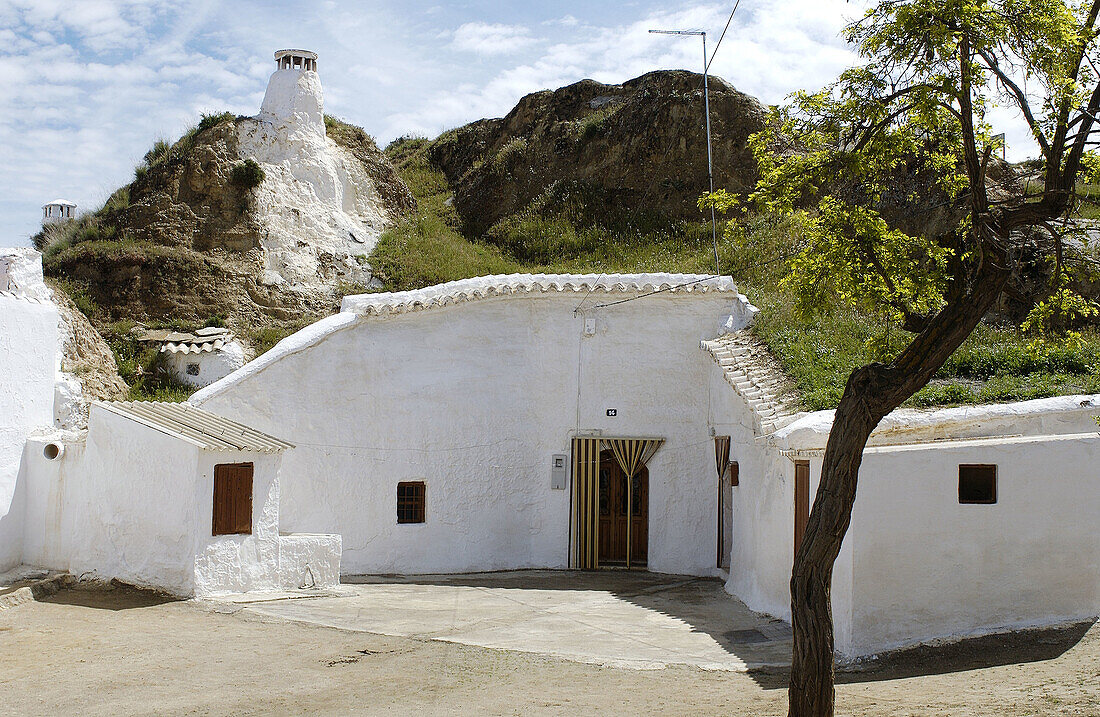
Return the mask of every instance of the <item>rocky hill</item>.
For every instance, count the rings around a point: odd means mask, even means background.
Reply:
[[[118,320],[179,324],[225,321],[239,329],[289,326],[334,309],[342,293],[368,287],[373,279],[367,258],[383,231],[415,206],[415,199],[365,131],[322,114],[322,102],[316,73],[276,71],[260,113],[254,117],[209,116],[173,144],[158,142],[135,172],[134,182],[116,191],[103,208],[74,222],[48,226],[34,241],[45,253],[45,272],[85,298],[94,323],[101,327]]]
[[[503,219],[534,206],[550,211],[580,201],[586,219],[613,226],[641,214],[671,220],[700,218],[696,200],[707,186],[706,145],[701,74],[684,71],[659,71],[614,86],[586,80],[555,90],[547,90],[527,95],[503,118],[481,120],[448,132],[433,141],[427,154],[432,164],[442,170],[454,191],[454,203],[468,235],[481,235]],[[755,185],[755,163],[746,142],[750,135],[762,128],[768,111],[759,101],[736,90],[720,78],[712,77],[710,87],[715,186],[739,191]]]

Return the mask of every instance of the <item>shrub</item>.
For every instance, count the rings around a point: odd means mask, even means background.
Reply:
[[[510,163],[521,157],[527,146],[527,140],[523,137],[514,137],[501,147],[493,159],[492,163],[494,167],[500,169],[507,168]]]
[[[144,155],[144,163],[146,167],[152,167],[167,159],[170,153],[172,147],[165,139],[157,139],[154,143],[153,147]]]
[[[233,185],[245,191],[248,191],[260,185],[265,180],[265,173],[261,166],[251,158],[234,166],[231,172],[230,180]]]
[[[610,128],[611,120],[621,105],[617,103],[605,105],[586,116],[576,123],[576,130],[577,136],[582,142],[587,141],[603,134]]]
[[[236,117],[233,113],[227,112],[212,114],[203,113],[197,128],[199,132],[203,131],[216,126],[222,123],[234,121]]]

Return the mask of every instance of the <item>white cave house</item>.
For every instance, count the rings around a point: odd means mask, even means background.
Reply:
[[[38,341],[45,356],[52,319],[40,304],[0,294],[0,300],[22,308],[24,341],[0,353],[37,405],[0,429],[0,537],[8,535],[0,569],[22,562],[161,587],[183,595],[332,586],[341,574],[442,573],[530,568],[591,570],[623,568],[720,577],[752,609],[789,619],[788,581],[793,557],[814,493],[832,413],[802,413],[785,377],[748,330],[755,310],[728,277],[639,273],[635,275],[518,275],[479,277],[414,291],[345,297],[341,311],[285,339],[270,351],[193,395],[187,404],[95,404],[85,433],[59,433],[49,427],[52,370],[21,350]],[[1100,491],[1096,490],[1099,396],[1071,396],[1005,405],[894,412],[875,432],[864,457],[855,514],[834,574],[833,600],[838,652],[850,658],[923,641],[1095,617],[1100,611]]]

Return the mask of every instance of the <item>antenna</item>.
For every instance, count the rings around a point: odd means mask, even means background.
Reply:
[[[698,36],[702,37],[703,61],[703,69],[707,149],[707,164],[709,191],[712,195],[714,191],[712,159],[711,125],[710,121],[709,102],[708,71],[709,66],[706,43],[706,32],[699,30],[674,30],[650,29],[648,33],[657,34],[687,36]],[[714,252],[716,276],[721,276],[717,246],[716,211],[712,203],[711,207],[712,229],[712,240]]]

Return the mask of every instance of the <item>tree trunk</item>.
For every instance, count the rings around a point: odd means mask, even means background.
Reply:
[[[890,364],[871,364],[854,370],[839,403],[826,447],[818,490],[792,570],[791,590],[794,643],[789,690],[789,715],[793,717],[832,717],[834,710],[834,639],[830,592],[833,567],[850,521],[856,493],[858,471],[867,440],[881,419],[925,385],[961,343],[967,338],[1000,293],[1010,273],[1003,253],[990,246],[970,281],[957,280],[948,293],[947,304]]]

